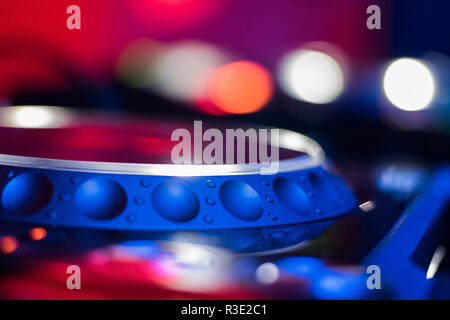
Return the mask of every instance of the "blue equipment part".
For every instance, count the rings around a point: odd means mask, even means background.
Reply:
[[[414,202],[411,206],[407,208],[390,231],[364,261],[365,265],[379,265],[381,272],[382,290],[388,291],[394,299],[428,299],[433,297],[434,285],[446,286],[446,299],[450,298],[450,284],[449,277],[442,273],[439,275],[439,266],[433,258],[436,249],[443,245],[448,245],[448,232],[441,229],[448,227],[449,215],[448,207],[450,198],[450,168],[445,168],[438,171],[434,176],[426,189]],[[437,281],[438,276],[447,281]],[[436,270],[438,274],[434,277]]]
[[[253,243],[250,238],[252,250],[266,250],[292,245],[318,234],[338,218],[358,209],[355,197],[340,179],[328,173],[321,166],[292,172],[282,172],[271,176],[249,175],[203,177],[178,177],[91,173],[6,166],[0,166],[0,177],[1,205],[0,220],[46,226],[91,228],[156,233],[158,238],[167,237],[160,233],[186,230],[203,232],[224,238],[221,244],[235,248],[250,248],[241,244],[248,234],[265,237],[263,243]],[[247,232],[236,233],[239,229]]]
[[[178,177],[107,174],[99,174],[5,166],[1,166],[0,170],[4,173],[0,178],[1,196],[1,220],[66,226],[134,230],[163,230],[232,229],[287,225],[323,221],[337,218],[356,209],[356,201],[350,190],[346,188],[340,179],[328,173],[320,167],[268,176],[252,175],[201,177]]]

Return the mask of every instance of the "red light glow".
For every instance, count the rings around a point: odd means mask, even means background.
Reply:
[[[272,78],[268,70],[262,66],[254,62],[248,61],[237,61],[225,65],[217,69],[213,74],[209,88],[209,97],[211,102],[224,112],[235,114],[243,114],[252,113],[261,110],[270,100],[273,94],[273,85]]]
[[[0,238],[0,252],[7,255],[8,254],[10,254],[16,251],[18,247],[18,242],[16,238],[12,236],[4,236]]]
[[[46,230],[44,228],[38,227],[30,230],[30,238],[35,241],[39,241],[45,238],[47,234]]]

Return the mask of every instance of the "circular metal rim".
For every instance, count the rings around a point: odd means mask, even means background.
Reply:
[[[134,175],[163,176],[216,176],[260,174],[267,165],[263,163],[237,164],[205,165],[175,164],[150,164],[106,162],[67,160],[20,156],[0,154],[0,165],[23,167],[64,171]],[[280,128],[280,140],[279,147],[294,151],[305,153],[305,155],[279,161],[279,166],[277,172],[286,172],[309,168],[323,164],[325,156],[321,146],[314,140],[298,133]]]
[[[271,174],[267,169],[270,164],[266,163],[232,164],[215,164],[211,165],[199,164],[156,164],[113,162],[88,161],[56,159],[40,157],[33,157],[4,154],[0,154],[0,165],[63,171],[114,174],[136,175],[159,176],[217,176],[238,175]],[[322,164],[325,158],[324,153],[320,145],[314,140],[296,132],[283,129],[279,129],[279,143],[278,148],[282,148],[293,151],[304,153],[304,155],[278,161],[276,170],[273,173],[282,172],[287,172],[314,167]],[[58,110],[63,109],[59,107],[46,107]],[[10,107],[9,111],[13,110],[21,107]],[[70,110],[64,110],[65,113]],[[4,116],[8,116],[7,112]]]

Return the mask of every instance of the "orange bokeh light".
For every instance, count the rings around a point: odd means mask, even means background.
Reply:
[[[4,236],[0,238],[0,249],[1,253],[6,254],[10,254],[17,250],[18,246],[18,242],[16,238],[12,236]]]
[[[256,112],[264,107],[270,100],[273,94],[273,84],[271,75],[267,69],[257,63],[249,61],[237,61],[225,65],[215,70],[212,76],[208,92],[209,100],[216,106],[225,112],[235,114],[244,114]]]
[[[35,241],[39,241],[45,238],[47,234],[46,230],[44,228],[38,227],[37,228],[33,228],[31,229],[29,234],[31,239]]]

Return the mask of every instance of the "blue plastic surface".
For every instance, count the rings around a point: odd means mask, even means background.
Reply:
[[[64,227],[78,227],[156,233],[163,238],[165,232],[181,230],[201,231],[205,234],[219,235],[226,246],[251,250],[261,250],[292,245],[321,232],[336,219],[357,209],[357,203],[353,194],[340,179],[318,167],[291,172],[284,172],[269,176],[247,175],[200,177],[179,177],[86,173],[6,166],[2,166],[0,179],[1,203],[0,219],[5,221]],[[255,238],[266,237],[263,243],[255,243]],[[243,231],[236,235],[236,230]],[[248,244],[244,245],[247,236]]]

